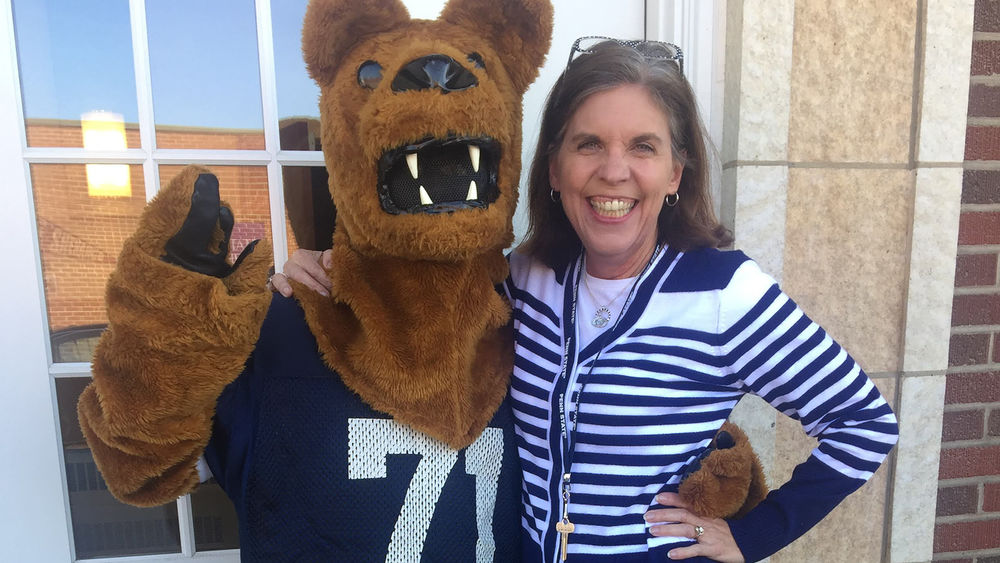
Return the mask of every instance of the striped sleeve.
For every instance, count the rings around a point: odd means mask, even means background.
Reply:
[[[735,539],[748,562],[767,557],[793,541],[817,523],[848,495],[866,482],[884,460],[896,442],[898,431],[895,415],[876,387],[854,360],[795,304],[755,263],[748,261],[737,270],[723,296],[720,314],[720,349],[725,355],[730,374],[736,377],[744,389],[761,397],[781,412],[799,421],[807,433],[819,441],[807,460],[795,468],[789,481],[769,494],[765,500],[743,518],[729,523]]]

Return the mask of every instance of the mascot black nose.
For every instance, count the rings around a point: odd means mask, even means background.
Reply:
[[[394,92],[400,92],[433,88],[439,88],[445,93],[467,89],[478,85],[477,77],[451,57],[439,54],[432,54],[414,60],[406,64],[399,72],[393,80],[391,87]]]

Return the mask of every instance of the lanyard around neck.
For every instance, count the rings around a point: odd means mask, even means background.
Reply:
[[[565,385],[563,392],[559,394],[558,400],[561,436],[564,452],[562,458],[564,487],[568,487],[575,444],[575,438],[579,417],[579,410],[584,388],[609,340],[618,327],[632,301],[639,284],[660,253],[661,247],[657,245],[648,261],[630,289],[619,315],[611,329],[599,335],[599,346],[587,372],[578,378],[579,389],[574,402],[571,395],[571,409],[566,408],[565,394],[571,392],[569,388],[570,378],[570,353],[579,353],[573,350],[572,342],[577,336],[576,322],[579,287],[584,272],[585,264],[582,252],[576,264],[569,321],[564,333],[566,337],[563,352],[562,368],[559,376]],[[579,369],[575,361],[572,369]]]

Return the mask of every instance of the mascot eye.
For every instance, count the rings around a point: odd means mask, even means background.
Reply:
[[[467,57],[469,62],[473,63],[476,68],[485,69],[485,64],[480,54],[476,52],[472,52]]]
[[[367,89],[376,89],[382,78],[382,68],[376,61],[368,60],[363,63],[359,68],[357,76],[359,85]]]

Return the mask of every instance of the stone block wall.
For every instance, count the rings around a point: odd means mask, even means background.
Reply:
[[[988,544],[1000,538],[993,516],[977,517],[997,504],[993,476],[1000,467],[988,438],[992,407],[976,401],[970,408],[952,406],[958,376],[967,378],[995,362],[997,266],[993,203],[971,204],[967,163],[971,153],[984,162],[997,160],[997,82],[975,82],[970,96],[969,68],[996,75],[993,46],[980,45],[973,53],[973,22],[978,12],[998,13],[996,0],[745,0],[727,2],[722,215],[735,231],[737,244],[782,282],[783,288],[859,361],[894,408],[900,422],[900,443],[872,480],[811,531],[771,558],[772,563],[797,561],[925,563],[957,555],[995,563]],[[780,485],[814,445],[793,421],[751,403],[738,414],[752,431],[772,485]],[[953,329],[956,283],[986,283],[990,290],[959,290],[970,295],[967,313],[977,329]],[[960,515],[936,516],[940,472],[953,468],[978,474],[961,478],[943,492]],[[947,525],[964,523],[977,551],[940,551]],[[952,333],[968,351],[988,360],[954,373]],[[984,401],[986,376],[965,390],[977,401]],[[994,112],[993,121],[968,123],[969,111]],[[978,39],[999,39],[1000,33],[976,31]],[[951,454],[951,448],[968,444],[973,448]]]

